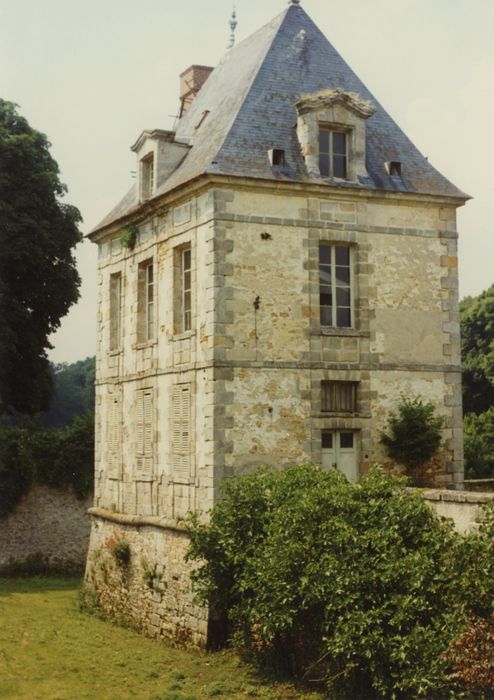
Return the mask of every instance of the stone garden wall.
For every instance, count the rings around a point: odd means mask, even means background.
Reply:
[[[71,492],[56,490],[40,485],[33,485],[29,491],[21,500],[13,512],[0,520],[0,574],[13,563],[20,564],[30,561],[43,562],[51,567],[65,571],[84,571],[90,532],[90,522],[86,512],[92,501],[92,496],[84,500],[77,499]]]

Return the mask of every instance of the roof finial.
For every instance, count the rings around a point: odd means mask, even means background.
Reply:
[[[235,44],[235,31],[237,26],[236,11],[235,7],[234,5],[230,21],[229,23],[231,31],[230,38],[230,43],[228,47],[228,48],[232,48]]]
[[[302,0],[289,0],[288,4],[291,6],[299,6],[301,1]]]

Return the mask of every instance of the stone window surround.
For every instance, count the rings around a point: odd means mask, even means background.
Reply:
[[[331,256],[332,261],[331,268],[336,267],[335,252],[335,248],[347,248],[349,252],[349,263],[350,281],[349,285],[350,297],[350,326],[326,325],[320,324],[321,332],[329,330],[331,335],[336,334],[343,330],[345,331],[356,330],[356,320],[357,316],[356,307],[356,275],[355,270],[356,262],[356,245],[345,242],[334,242],[321,240],[319,244],[319,275],[320,275],[321,258],[320,255],[321,248],[327,247],[332,249]],[[336,280],[333,272],[333,278],[330,286],[332,291],[333,303],[333,323],[336,319],[336,315],[335,310],[338,308],[336,302]],[[321,280],[319,276],[319,287],[321,287]],[[321,305],[319,299],[319,308],[321,311]]]
[[[172,249],[173,281],[173,333],[172,340],[178,340],[194,336],[196,331],[195,326],[195,316],[196,310],[195,306],[196,270],[195,249],[190,238],[187,240],[183,240]],[[190,262],[191,266],[190,271],[190,328],[184,329],[184,322],[183,291],[183,255],[186,250],[191,250],[191,255]]]
[[[155,171],[156,165],[155,160],[156,162],[154,151],[149,151],[139,160],[139,167],[140,201],[142,202],[150,198],[154,191],[156,179],[156,175]]]
[[[328,229],[310,229],[309,234],[309,294],[310,306],[313,311],[308,335],[314,336],[357,337],[369,337],[368,302],[367,294],[369,282],[368,265],[368,243],[357,243],[357,236],[355,232],[332,231]],[[352,305],[353,317],[353,323],[351,328],[344,328],[321,326],[319,312],[319,248],[321,244],[350,246],[352,255],[352,291],[353,301]]]
[[[109,274],[109,328],[108,349],[110,354],[116,354],[120,353],[122,349],[123,313],[123,275],[121,269]]]
[[[158,296],[157,292],[158,284],[154,255],[143,260],[138,262],[137,267],[137,294],[136,335],[137,342],[135,347],[140,349],[157,343],[157,308]],[[148,319],[149,307],[148,292],[149,288],[148,271],[149,267],[153,267],[153,284],[152,319]],[[149,338],[150,324],[152,329],[152,334]]]

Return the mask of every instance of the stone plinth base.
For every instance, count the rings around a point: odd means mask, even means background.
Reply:
[[[113,513],[93,507],[89,512],[93,516],[85,581],[86,599],[106,616],[136,627],[150,637],[167,639],[177,644],[205,648],[207,639],[208,613],[206,608],[194,604],[190,576],[193,565],[184,561],[189,544],[189,538],[184,528],[159,518],[131,516]]]

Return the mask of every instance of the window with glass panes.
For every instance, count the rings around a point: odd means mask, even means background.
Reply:
[[[339,245],[321,244],[319,248],[320,310],[320,322],[322,326],[346,328],[353,327],[352,295],[351,250],[349,246]]]
[[[191,322],[191,297],[192,293],[191,282],[191,249],[189,248],[182,251],[182,310],[183,318],[182,323],[183,327],[183,331],[191,330],[192,325]]]
[[[320,173],[322,177],[331,177],[347,179],[347,136],[346,132],[323,128],[319,129],[319,163]]]
[[[137,337],[138,343],[143,343],[153,339],[155,336],[155,314],[154,316],[155,292],[154,267],[152,259],[139,264],[138,269],[138,303],[137,326]]]

